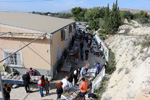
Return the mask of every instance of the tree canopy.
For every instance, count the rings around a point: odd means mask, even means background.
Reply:
[[[110,10],[109,5],[108,3],[107,7],[96,7],[88,9],[83,8],[79,7],[72,8],[72,14],[75,20],[78,21],[86,21],[88,22],[91,29],[94,29],[101,28],[105,34],[115,34],[118,30],[119,26],[121,25],[125,18],[129,21],[133,19],[141,19],[139,20],[143,23],[148,22],[149,16],[147,12],[141,11],[138,13],[134,14],[129,11],[120,11],[118,5],[118,0],[116,0],[116,1],[113,5],[112,10]]]

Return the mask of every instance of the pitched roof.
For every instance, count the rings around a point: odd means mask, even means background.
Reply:
[[[55,31],[65,26],[74,22],[73,20],[69,19],[64,19],[58,18],[47,16],[39,15],[30,13],[18,12],[0,12],[0,24],[8,25],[22,28],[38,31],[43,32],[50,33]]]

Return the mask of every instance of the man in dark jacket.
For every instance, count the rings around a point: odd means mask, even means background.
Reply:
[[[3,100],[10,100],[10,96],[11,88],[6,85],[8,84],[4,84],[4,89],[3,87],[4,95],[5,99]]]
[[[25,87],[26,93],[30,92],[29,84],[30,82],[30,77],[28,72],[25,72],[27,73],[22,76],[23,82]]]
[[[80,44],[80,51],[83,50],[84,45],[83,40]]]
[[[85,59],[88,60],[88,56],[89,52],[88,47],[85,51]]]

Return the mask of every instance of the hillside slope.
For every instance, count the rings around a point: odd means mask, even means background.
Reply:
[[[139,44],[145,39],[146,34],[148,34],[148,32],[150,36],[149,28],[147,27],[145,27],[139,26],[139,28],[134,28],[131,28],[127,35],[116,35],[109,38],[105,41],[109,48],[113,49],[111,50],[115,53],[116,61],[116,71],[112,74],[108,84],[107,90],[104,92],[101,100],[137,100],[135,99],[137,95],[137,94],[142,93],[140,92],[144,89],[150,89],[150,80],[149,82],[150,76],[150,49],[147,48],[149,47],[141,48],[143,47]],[[141,27],[141,30],[145,30],[145,35],[139,32],[139,33],[137,36],[136,33]],[[127,25],[125,27],[123,24],[122,29],[123,30],[127,29],[125,28],[127,27],[131,27]],[[136,30],[137,29],[137,31],[133,31],[131,30]],[[144,29],[147,28],[148,28],[148,29]]]

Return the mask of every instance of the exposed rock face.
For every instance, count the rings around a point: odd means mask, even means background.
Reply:
[[[132,28],[130,29],[134,31],[131,31],[127,34],[129,35],[117,35],[110,37],[105,41],[109,48],[111,48],[114,53],[115,53],[116,61],[116,71],[112,74],[108,84],[107,90],[104,92],[101,100],[136,100],[136,95],[140,93],[143,89],[150,89],[150,49],[146,48],[142,49],[141,45],[134,45],[145,38],[143,36],[145,33],[150,35],[150,27],[143,27],[139,25],[139,29],[137,28]],[[127,25],[125,26],[120,26],[123,27],[131,27]],[[138,35],[143,35],[141,36]]]

